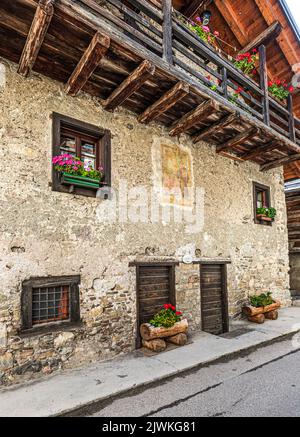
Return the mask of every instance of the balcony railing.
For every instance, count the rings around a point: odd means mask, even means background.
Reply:
[[[137,47],[141,47],[144,53],[148,52],[161,58],[164,62],[169,64],[188,75],[193,81],[207,88],[211,92],[237,106],[237,110],[245,113],[259,120],[293,142],[300,145],[300,120],[294,117],[292,95],[288,97],[286,106],[282,105],[269,95],[267,81],[266,50],[264,46],[259,47],[260,63],[259,67],[260,83],[257,83],[234,66],[230,60],[223,56],[212,46],[200,39],[195,33],[188,29],[172,9],[170,0],[164,0],[162,10],[157,9],[145,0],[107,0],[107,5],[112,8],[112,12],[104,15],[103,8],[97,7],[93,1],[87,0],[81,0],[85,5],[102,16],[102,18],[123,32]],[[238,100],[233,100],[233,93],[239,88],[243,89]]]

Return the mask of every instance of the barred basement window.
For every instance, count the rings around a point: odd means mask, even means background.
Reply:
[[[70,276],[39,278],[33,278],[23,282],[22,287],[21,312],[22,316],[22,330],[35,329],[39,327],[51,330],[54,325],[80,322],[79,293],[80,276],[75,276]]]
[[[104,176],[101,181],[100,186],[111,186],[111,134],[109,130],[105,129],[101,129],[92,125],[69,117],[54,113],[53,116],[53,156],[57,156],[63,154],[67,154],[80,159],[84,165],[96,170],[102,167]],[[79,179],[73,185],[71,178],[64,178],[57,172],[53,170],[52,187],[54,191],[58,191],[94,197],[96,196],[97,184],[99,189],[99,180],[85,180]]]

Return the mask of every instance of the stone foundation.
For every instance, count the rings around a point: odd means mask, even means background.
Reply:
[[[155,123],[145,126],[138,123],[135,115],[121,109],[113,113],[104,112],[98,100],[82,93],[76,99],[64,94],[62,85],[36,74],[24,79],[17,74],[15,65],[2,61],[0,72],[0,166],[1,170],[0,257],[1,274],[0,291],[0,377],[3,384],[19,382],[63,368],[70,368],[94,361],[101,360],[134,350],[136,331],[136,299],[135,268],[128,265],[135,260],[182,260],[183,255],[190,254],[193,259],[227,258],[232,261],[228,266],[228,288],[230,317],[238,317],[249,294],[270,291],[286,305],[290,304],[288,245],[282,169],[261,173],[257,165],[249,162],[238,163],[217,155],[213,147],[203,143],[194,145],[186,135],[171,141],[174,147],[184,148],[191,158],[193,188],[200,187],[204,194],[204,223],[197,232],[190,232],[185,222],[177,223],[129,221],[130,211],[124,220],[109,223],[105,221],[110,200],[103,200],[51,191],[52,113],[56,112],[112,131],[112,185],[116,190],[126,182],[129,190],[134,187],[143,186],[148,190],[160,188],[161,180],[158,146],[162,143],[171,143],[167,130]],[[32,277],[71,275],[81,275],[80,294],[80,308],[82,322],[79,326],[38,335],[21,334],[21,309],[20,300],[23,281]],[[178,307],[188,316],[192,331],[201,328],[199,266],[180,264],[176,268],[176,294]],[[253,180],[271,187],[272,205],[279,211],[275,222],[269,227],[255,224],[253,214],[252,184]],[[128,205],[132,206],[133,200],[128,199]]]

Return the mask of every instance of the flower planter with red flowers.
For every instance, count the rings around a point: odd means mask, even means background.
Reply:
[[[172,304],[165,304],[163,308],[151,319],[149,323],[143,323],[140,327],[140,333],[143,340],[143,345],[148,348],[156,352],[160,352],[166,348],[166,343],[164,339],[169,342],[173,343],[180,346],[186,344],[187,340],[188,322],[186,318],[182,318],[182,313],[175,308]]]
[[[276,101],[282,106],[287,106],[287,99],[290,93],[294,92],[294,87],[287,84],[286,81],[282,81],[278,79],[278,80],[268,82],[268,89],[269,93],[275,101]]]
[[[254,77],[257,73],[256,66],[259,58],[258,54],[258,50],[256,48],[251,51],[253,52],[242,53],[237,56],[234,63],[234,66],[250,77]]]

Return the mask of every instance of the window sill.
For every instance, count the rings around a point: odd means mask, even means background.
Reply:
[[[28,329],[20,331],[19,331],[18,335],[20,338],[24,338],[33,337],[46,334],[49,334],[61,331],[65,332],[68,331],[72,331],[73,329],[80,328],[84,326],[84,322],[70,322],[66,321],[68,322],[61,322],[49,324],[42,326],[38,326]]]

